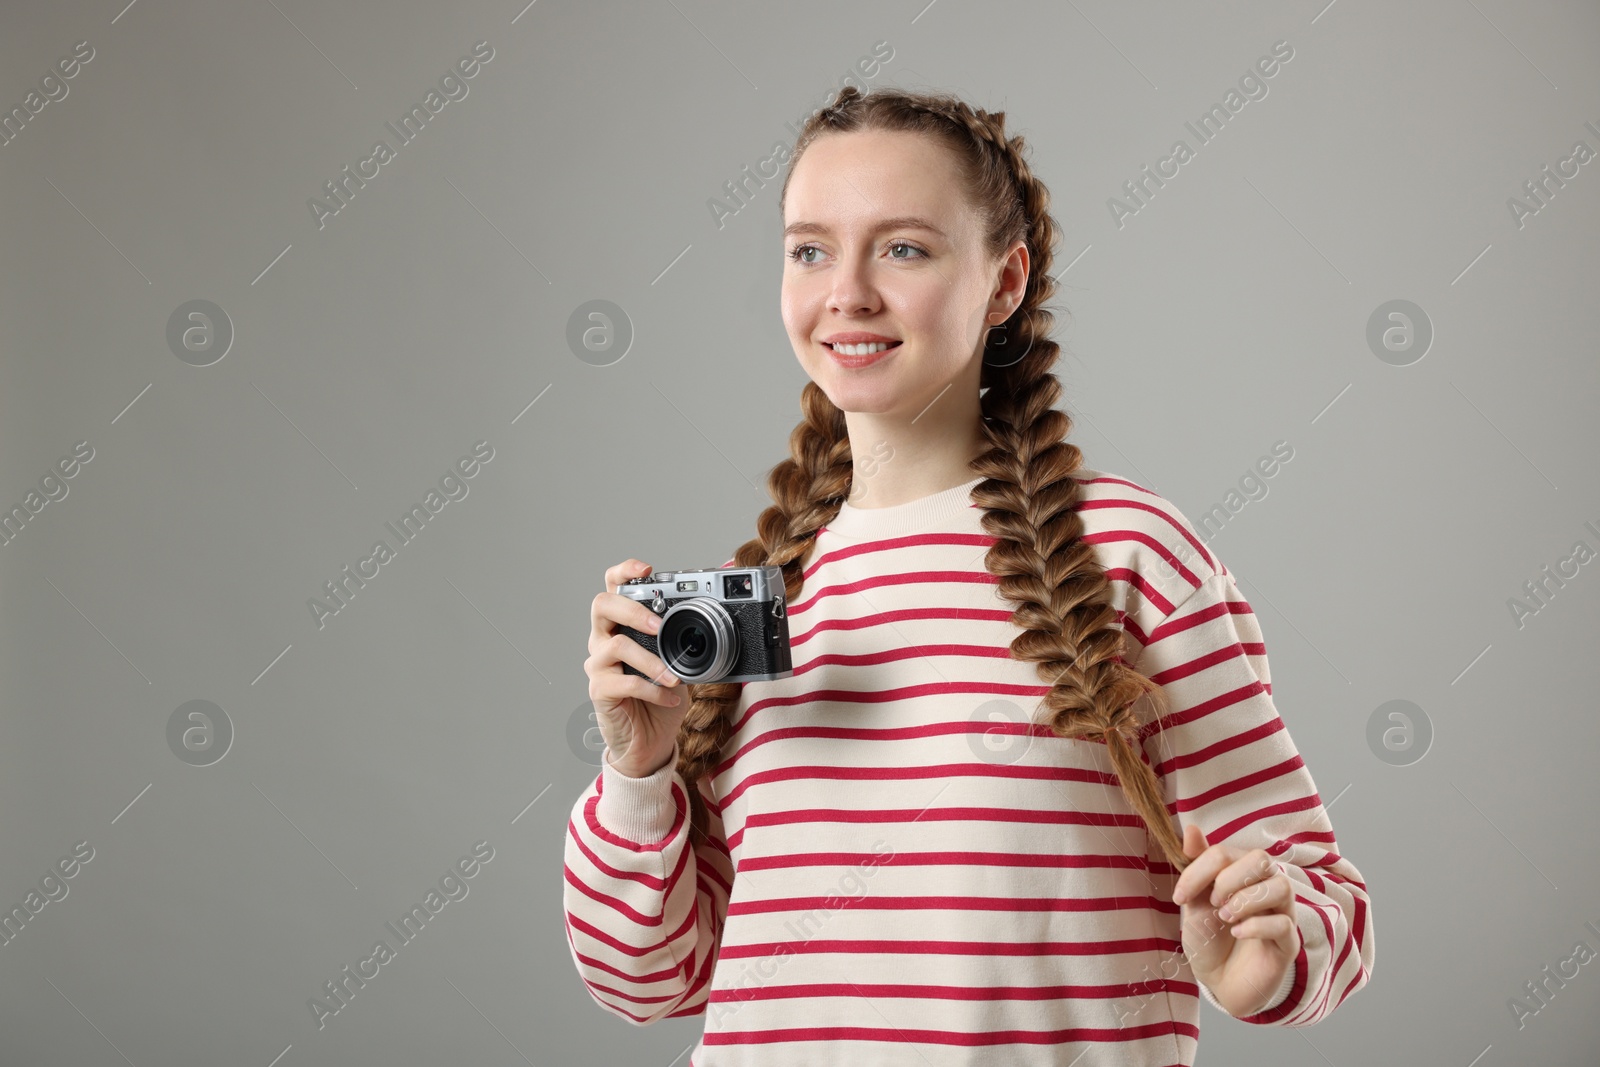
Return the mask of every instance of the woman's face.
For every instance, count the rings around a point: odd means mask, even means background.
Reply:
[[[784,204],[786,258],[781,291],[782,318],[803,370],[840,410],[918,416],[962,371],[973,373],[972,393],[977,393],[977,362],[990,311],[1008,309],[989,305],[999,285],[998,262],[991,263],[983,250],[979,221],[962,194],[955,161],[944,146],[928,136],[898,131],[826,133],[810,144],[793,167]],[[865,366],[849,366],[826,343],[840,336],[867,335],[895,343],[883,356]]]

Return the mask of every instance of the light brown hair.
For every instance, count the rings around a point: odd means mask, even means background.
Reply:
[[[1188,864],[1153,770],[1141,754],[1134,702],[1148,694],[1161,715],[1166,707],[1161,687],[1121,662],[1125,636],[1110,600],[1110,588],[1076,512],[1081,490],[1072,473],[1084,465],[1080,449],[1065,440],[1072,419],[1054,407],[1062,388],[1052,370],[1060,348],[1049,336],[1055,317],[1044,306],[1056,289],[1049,272],[1058,228],[1049,211],[1049,192],[1024,159],[1024,139],[1004,134],[1004,112],[976,111],[954,96],[883,88],[867,94],[846,85],[800,132],[783,188],[809,143],[825,133],[864,130],[912,131],[937,138],[955,153],[969,199],[981,216],[988,255],[996,257],[1018,240],[1025,240],[1031,263],[1023,300],[1004,325],[1001,339],[987,336],[980,385],[985,451],[971,462],[971,471],[985,478],[971,490],[971,502],[984,509],[981,525],[994,540],[984,559],[1003,597],[1015,604],[1012,622],[1023,631],[1009,644],[1012,657],[1036,662],[1038,674],[1052,689],[1041,699],[1042,719],[1056,736],[1105,743],[1124,794],[1174,867],[1180,871]],[[789,435],[790,456],[772,468],[766,482],[774,502],[757,519],[758,535],[737,548],[737,566],[780,565],[790,603],[801,593],[803,565],[821,527],[833,519],[852,488],[853,459],[844,415],[815,382],[808,382],[799,397],[803,420]],[[707,814],[698,788],[724,758],[743,683],[689,684],[691,705],[680,726],[678,771],[689,786],[691,825],[704,836]]]

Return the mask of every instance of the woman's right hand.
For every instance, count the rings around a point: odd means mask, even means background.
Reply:
[[[589,694],[613,767],[628,777],[645,777],[660,769],[671,757],[679,727],[689,707],[688,693],[659,657],[628,636],[613,632],[613,624],[621,623],[645,633],[659,636],[661,619],[644,604],[616,592],[625,580],[651,573],[650,566],[631,559],[607,569],[604,579],[606,590],[593,599],[591,613],[592,626],[584,668],[590,679]],[[623,661],[646,674],[646,678],[622,671]]]

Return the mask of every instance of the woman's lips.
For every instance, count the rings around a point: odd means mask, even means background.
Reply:
[[[831,345],[823,344],[824,348],[838,364],[848,369],[857,369],[872,365],[895,352],[901,346],[901,342],[897,342],[884,350],[864,355],[846,355],[839,352]]]

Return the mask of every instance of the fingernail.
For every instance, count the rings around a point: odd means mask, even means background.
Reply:
[[[652,616],[649,622],[649,628],[651,632],[659,632],[663,623],[659,616]]]
[[[1226,921],[1231,921],[1234,916],[1230,908],[1223,906],[1218,913],[1220,918]]]

